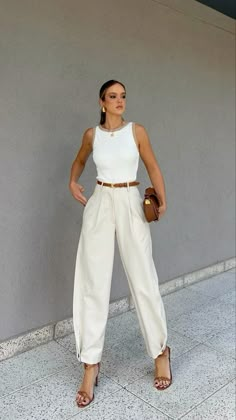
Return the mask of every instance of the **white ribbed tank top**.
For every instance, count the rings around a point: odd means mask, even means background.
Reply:
[[[114,135],[111,137],[111,131],[102,127],[99,125],[96,126],[94,131],[93,150],[93,159],[97,169],[97,179],[104,182],[114,183],[134,181],[136,179],[139,161],[139,153],[137,145],[135,141],[133,129],[134,127],[132,122],[127,122],[126,124],[114,131]]]

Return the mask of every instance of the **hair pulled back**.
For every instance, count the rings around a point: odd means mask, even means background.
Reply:
[[[121,85],[124,89],[126,91],[125,85],[119,81],[113,79],[106,82],[102,85],[100,89],[99,94],[100,99],[104,100],[105,98],[105,94],[107,89],[117,83]],[[106,112],[103,112],[101,108],[100,121],[100,123],[101,125],[105,123],[106,119]]]

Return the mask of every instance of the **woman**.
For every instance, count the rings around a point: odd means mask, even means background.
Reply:
[[[84,407],[94,399],[93,386],[97,383],[108,315],[115,240],[116,236],[122,261],[124,267],[148,353],[154,359],[155,369],[154,386],[160,390],[166,389],[172,382],[170,359],[170,349],[167,345],[167,330],[165,312],[158,284],[158,278],[152,256],[152,245],[149,224],[145,218],[142,206],[142,198],[137,187],[136,175],[140,155],[144,163],[152,184],[160,198],[159,218],[163,216],[166,210],[166,201],[163,177],[153,152],[146,130],[142,125],[126,121],[122,117],[126,104],[126,89],[122,82],[111,80],[103,84],[100,90],[99,104],[101,108],[100,124],[84,132],[82,144],[72,165],[69,187],[74,198],[84,205],[83,220],[76,258],[73,304],[73,318],[76,346],[76,353],[78,360],[84,363],[84,378],[76,397],[77,406]],[[97,183],[91,197],[87,200],[83,193],[85,188],[77,182],[83,170],[91,152],[97,168]]]

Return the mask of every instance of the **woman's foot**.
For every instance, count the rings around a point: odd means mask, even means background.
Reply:
[[[170,349],[167,345],[163,353],[158,356],[155,360],[155,374],[154,385],[158,390],[162,390],[165,389],[171,385],[172,381],[172,377],[170,361]]]
[[[76,402],[79,407],[83,407],[88,405],[94,398],[94,384],[97,385],[98,381],[98,375],[100,368],[100,363],[94,364],[90,364],[84,363],[84,370],[85,368],[83,380],[79,390],[78,391],[76,397]]]

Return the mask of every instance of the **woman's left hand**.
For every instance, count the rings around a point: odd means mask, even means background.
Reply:
[[[167,206],[165,204],[161,204],[163,205],[160,205],[158,211],[159,209],[159,216],[158,220],[160,220],[160,219],[164,214],[166,212]]]

